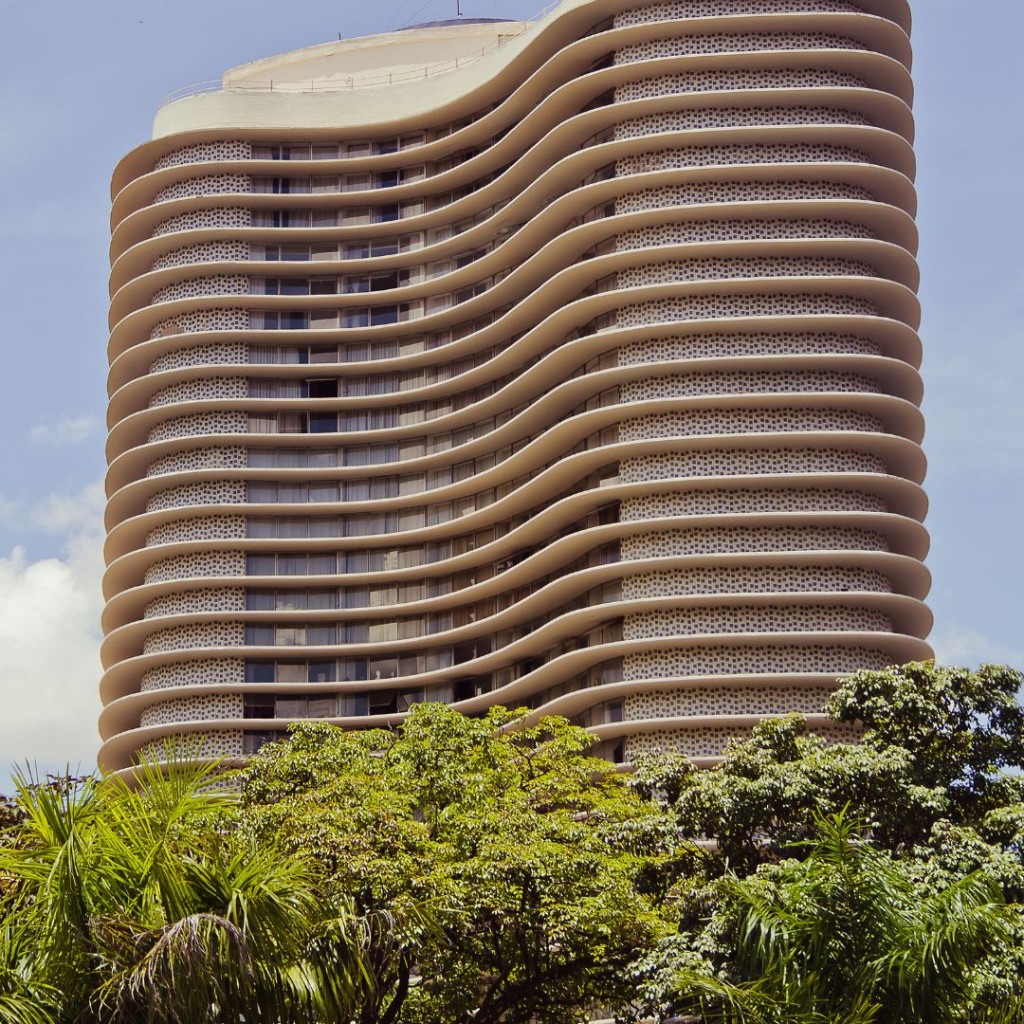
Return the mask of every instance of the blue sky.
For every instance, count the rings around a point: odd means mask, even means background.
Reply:
[[[7,712],[0,719],[0,764],[37,760],[42,767],[92,760],[98,743],[95,733],[102,493],[109,175],[119,156],[148,137],[154,112],[169,93],[192,82],[216,79],[225,68],[296,47],[454,16],[455,0],[380,0],[373,4],[251,0],[0,0],[0,24],[6,45],[0,81],[0,264],[4,307],[0,471],[0,680]],[[1024,330],[1020,314],[1024,288],[1024,132],[1020,40],[1024,35],[1024,7],[1013,0],[918,0],[914,2],[925,386],[931,511],[934,643],[943,661],[972,664],[985,660],[1024,664],[1018,587],[1024,568],[1020,510],[1024,493]],[[541,0],[462,0],[464,16],[523,18],[535,15]]]

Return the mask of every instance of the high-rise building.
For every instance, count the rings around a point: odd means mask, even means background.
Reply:
[[[125,156],[113,176],[109,519],[102,765],[118,771],[166,737],[193,733],[209,755],[243,756],[299,718],[323,718],[348,726],[392,724],[416,701],[441,700],[473,713],[497,703],[565,714],[593,729],[604,755],[624,762],[653,747],[675,746],[705,764],[764,715],[799,709],[823,735],[843,735],[820,712],[841,673],[929,656],[922,458],[909,7],[903,0],[565,0],[538,22],[458,21],[310,47],[228,71],[217,90],[191,94],[160,109],[152,139]]]

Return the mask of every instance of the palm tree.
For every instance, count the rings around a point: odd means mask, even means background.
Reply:
[[[861,828],[844,813],[817,821],[818,835],[803,861],[787,861],[777,869],[725,882],[725,922],[735,948],[738,983],[730,983],[701,972],[683,971],[678,978],[681,1010],[697,1014],[708,1024],[939,1024],[970,1020],[1006,1024],[1024,1019],[1024,1004],[983,1007],[971,1002],[971,973],[990,955],[1011,942],[1011,916],[995,883],[977,871],[938,892],[926,893],[896,863],[861,838]]]
[[[0,928],[0,1019],[7,1024],[56,1024],[57,991],[42,978],[34,951],[33,937],[22,927],[8,920]]]
[[[85,877],[92,857],[93,829],[99,806],[96,780],[67,777],[40,782],[20,773],[15,778],[17,790],[16,803],[24,819],[11,842],[0,848],[0,875],[4,880],[2,900],[3,948],[0,958],[19,969],[9,974],[44,979],[51,998],[37,998],[39,1013],[47,1007],[53,1020],[69,1020],[77,1018],[92,977],[93,967],[90,957],[90,914]]]
[[[221,854],[185,857],[173,891],[147,901],[134,916],[115,914],[97,921],[104,979],[91,1000],[101,1019],[123,1024],[178,1024],[225,1021],[269,1022],[313,1020],[312,992],[303,983],[302,952],[315,905],[308,870],[300,861],[280,857],[274,850],[244,848]]]
[[[0,1019],[17,1024],[53,1024],[100,1019],[111,1024],[308,1023],[322,1019],[319,979],[331,976],[336,1002],[354,990],[352,956],[340,973],[310,957],[326,916],[334,929],[333,956],[345,951],[344,936],[350,932],[346,908],[320,908],[313,869],[300,857],[286,856],[269,844],[258,845],[232,827],[229,808],[234,798],[222,788],[216,765],[202,765],[185,752],[169,751],[157,762],[140,764],[131,785],[114,778],[46,785],[19,778],[17,798],[26,819],[15,844],[0,849],[0,876],[4,881],[0,917],[8,931],[0,933]],[[6,990],[20,1001],[6,1014]]]

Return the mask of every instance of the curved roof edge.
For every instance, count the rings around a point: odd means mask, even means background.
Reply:
[[[408,26],[403,26],[393,31],[411,31],[419,29],[446,27],[463,25],[507,23],[514,23],[514,19],[498,18],[459,18],[454,19],[431,21]]]

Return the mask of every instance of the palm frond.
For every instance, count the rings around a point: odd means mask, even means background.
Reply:
[[[94,1006],[100,1019],[126,1024],[139,1020],[147,1020],[164,1024],[197,1024],[210,1020],[212,1007],[229,1008],[240,1014],[250,1008],[258,973],[242,930],[231,922],[213,914],[195,914],[154,930],[135,932],[133,942],[137,957],[119,970],[113,970],[95,994]]]

